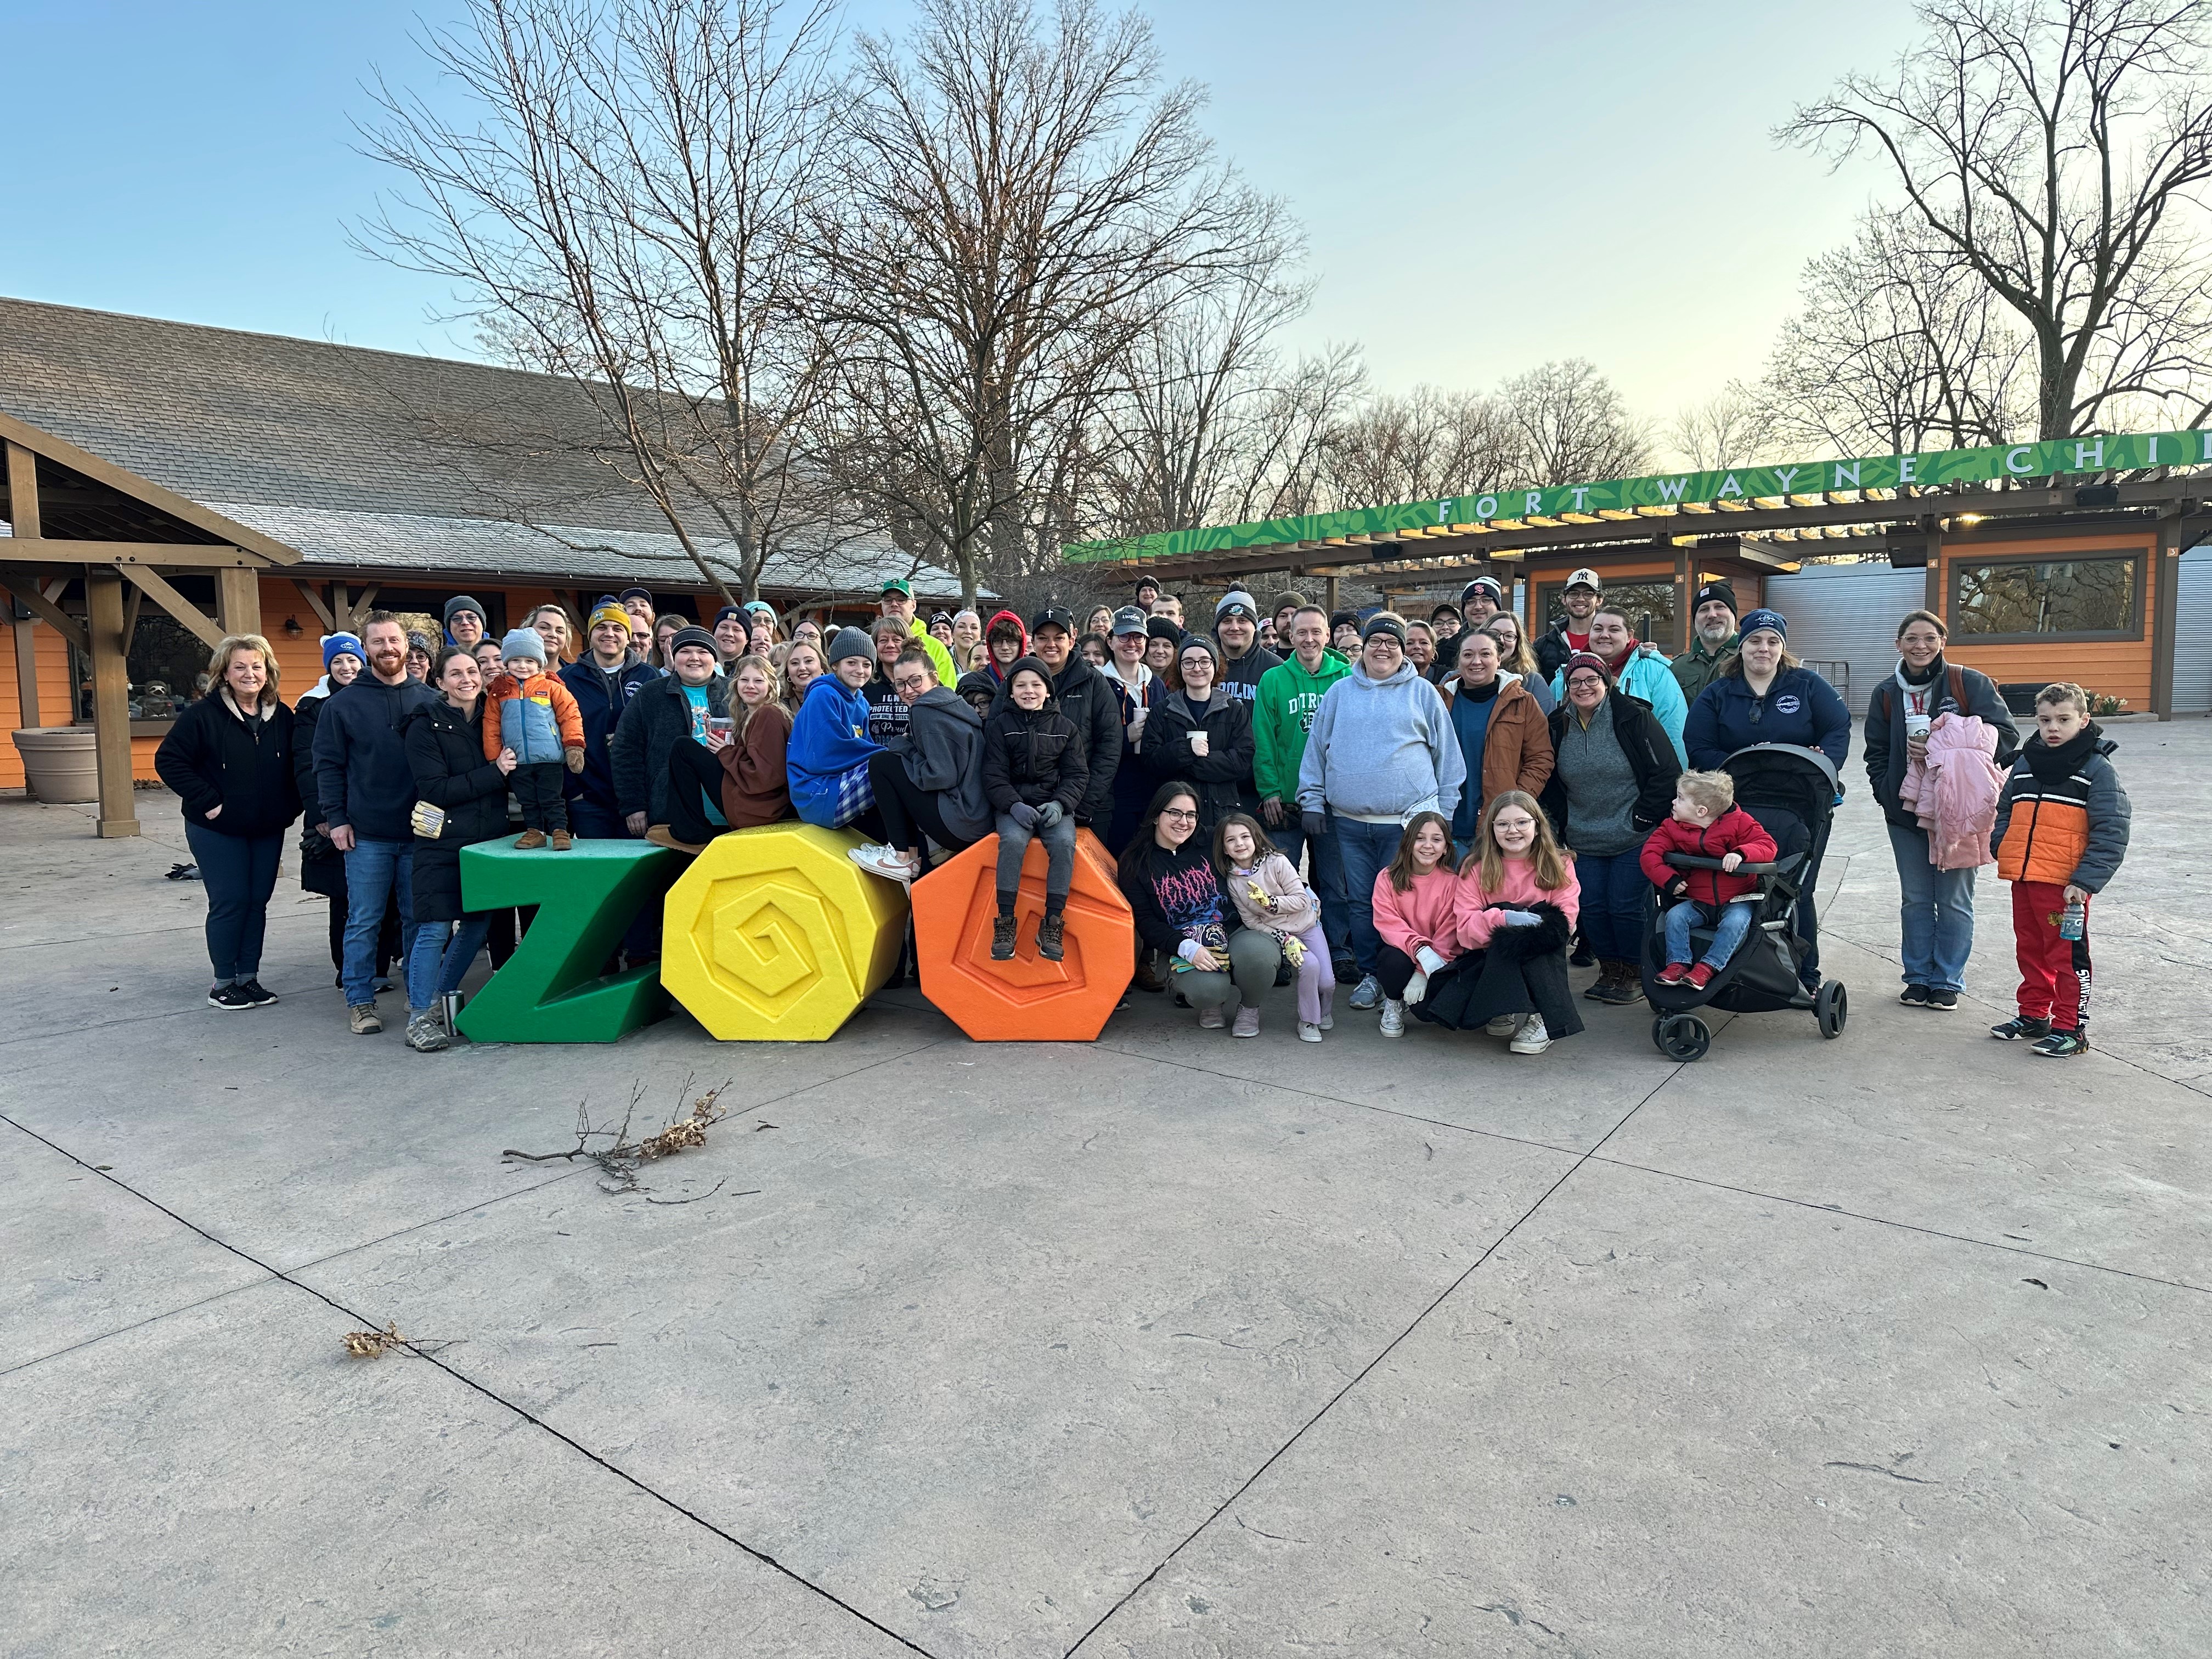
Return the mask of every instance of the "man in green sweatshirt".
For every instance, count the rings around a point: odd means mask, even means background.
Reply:
[[[1312,721],[1325,692],[1350,672],[1350,663],[1329,645],[1329,615],[1317,605],[1301,605],[1291,618],[1287,641],[1293,654],[1259,677],[1252,708],[1255,738],[1255,783],[1269,837],[1296,868],[1303,850],[1312,854],[1308,877],[1320,899],[1323,927],[1333,957],[1348,957],[1350,918],[1340,859],[1334,837],[1325,834],[1308,840],[1302,832],[1297,800],[1299,771]]]

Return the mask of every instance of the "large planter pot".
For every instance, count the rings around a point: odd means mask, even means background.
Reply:
[[[64,726],[17,729],[11,733],[24,767],[27,788],[34,799],[49,804],[89,803],[99,799],[95,732],[88,727]]]

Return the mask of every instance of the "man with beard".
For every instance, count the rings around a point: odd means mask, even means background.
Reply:
[[[1717,677],[1721,662],[1738,650],[1737,600],[1731,584],[1723,578],[1705,582],[1695,592],[1692,616],[1692,635],[1690,649],[1672,661],[1670,669],[1686,703],[1694,703],[1703,690]]]
[[[315,769],[320,820],[345,861],[349,918],[343,947],[343,976],[350,1031],[362,1036],[382,1030],[375,1001],[375,946],[388,901],[397,893],[400,922],[400,959],[404,961],[413,940],[411,884],[413,837],[410,818],[416,797],[412,769],[400,732],[405,717],[416,708],[438,702],[438,695],[406,675],[407,636],[404,626],[389,612],[374,611],[361,631],[369,671],[330,696],[315,727]]]

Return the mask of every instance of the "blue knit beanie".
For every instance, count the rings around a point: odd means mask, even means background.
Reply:
[[[502,660],[512,658],[532,659],[543,665],[547,659],[544,640],[534,629],[519,628],[508,631],[502,638],[501,647]]]
[[[1777,611],[1762,607],[1752,610],[1741,616],[1738,629],[1739,637],[1747,637],[1751,634],[1762,629],[1771,629],[1787,641],[1787,620]]]
[[[339,654],[351,654],[365,665],[367,661],[365,648],[358,636],[349,632],[338,632],[324,636],[321,642],[322,655],[325,673],[329,672],[333,659]]]

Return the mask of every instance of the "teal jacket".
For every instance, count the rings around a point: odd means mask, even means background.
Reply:
[[[1294,656],[1260,676],[1252,708],[1255,745],[1254,777],[1259,798],[1291,803],[1297,797],[1299,772],[1314,716],[1327,690],[1350,673],[1350,662],[1334,648],[1325,648],[1317,672],[1309,675]]]

